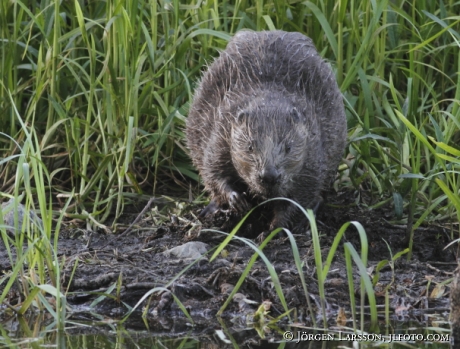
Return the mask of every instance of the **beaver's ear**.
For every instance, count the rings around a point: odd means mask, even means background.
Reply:
[[[303,121],[304,117],[303,116],[298,110],[297,108],[293,107],[291,110],[291,117],[294,122],[294,123],[298,123],[302,121]]]
[[[249,114],[247,110],[239,110],[237,116],[237,121],[240,125],[241,124],[247,121],[248,119]]]

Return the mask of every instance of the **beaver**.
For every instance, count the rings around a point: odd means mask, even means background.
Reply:
[[[211,195],[211,203],[201,212],[201,216],[209,215],[219,209],[230,207],[244,213],[254,204],[270,198],[282,197],[291,199],[305,208],[316,208],[322,200],[322,194],[334,178],[345,147],[347,128],[342,96],[330,66],[320,57],[311,39],[298,32],[270,31],[255,32],[241,31],[234,36],[220,56],[210,65],[197,86],[186,123],[186,138],[192,161],[199,171],[206,189]],[[302,220],[301,211],[294,205],[285,200],[272,201],[273,214],[269,229],[278,227],[295,228]]]

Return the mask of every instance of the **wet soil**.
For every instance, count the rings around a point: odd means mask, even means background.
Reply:
[[[140,215],[147,202],[139,202],[138,207],[132,208],[133,213],[126,213],[118,223],[118,232],[110,233],[104,230],[91,232],[70,224],[61,232],[58,245],[60,259],[65,261],[62,279],[69,303],[75,310],[74,319],[91,320],[90,312],[120,318],[153,288],[160,287],[165,289],[150,294],[138,309],[139,313],[148,305],[148,320],[160,333],[173,331],[178,322],[160,321],[167,317],[180,319],[183,327],[185,317],[171,293],[180,300],[196,323],[204,325],[195,327],[196,332],[220,326],[215,317],[239,279],[255,251],[245,243],[234,238],[214,261],[210,261],[211,253],[227,236],[207,229],[224,227],[227,231],[237,223],[239,218],[230,212],[221,212],[202,223],[196,218],[202,207],[189,208],[187,204],[179,203],[172,206],[165,206],[161,212],[154,205]],[[448,313],[449,286],[443,283],[451,278],[456,265],[456,252],[452,247],[443,249],[451,241],[449,226],[440,224],[418,228],[414,234],[412,259],[408,260],[405,254],[380,270],[380,276],[375,288],[378,306],[384,306],[387,289],[393,318],[426,322],[426,315],[436,311]],[[351,221],[360,222],[365,229],[369,243],[368,274],[374,277],[379,261],[388,260],[407,247],[406,225],[391,223],[395,219],[392,206],[372,210],[355,204],[355,193],[350,191],[329,194],[327,203],[316,213],[324,262],[333,240],[342,224]],[[270,315],[276,317],[284,312],[265,263],[259,257],[236,295],[222,314],[223,319],[238,319],[246,327],[246,315],[252,313],[265,301],[271,302]],[[289,309],[296,308],[291,319],[308,326],[312,324],[300,278],[293,261],[292,248],[288,239],[281,235],[267,244],[263,251],[276,270]],[[334,325],[342,308],[350,319],[350,300],[345,263],[343,243],[350,242],[358,252],[362,249],[358,232],[351,224],[341,242],[332,264],[325,284],[328,320]],[[303,264],[303,271],[315,314],[319,315],[319,294],[311,236],[307,233],[294,235]],[[180,258],[165,254],[167,250],[191,241],[205,242],[209,253],[199,260]],[[259,216],[252,218],[240,233],[258,245],[258,235],[264,231],[263,225],[258,225]],[[12,269],[4,246],[0,243],[0,270]],[[354,266],[354,281],[357,299],[359,304],[359,273]],[[92,304],[104,292],[112,295]],[[9,300],[14,303],[14,287]]]

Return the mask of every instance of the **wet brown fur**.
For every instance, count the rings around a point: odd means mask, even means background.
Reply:
[[[196,91],[187,121],[186,133],[188,145],[193,162],[200,172],[206,188],[211,194],[212,202],[205,211],[206,215],[228,205],[244,212],[255,202],[274,197],[284,197],[292,199],[306,208],[314,208],[321,200],[321,192],[328,187],[334,177],[344,149],[346,140],[346,122],[342,97],[331,69],[318,54],[311,40],[302,34],[279,31],[251,32],[241,31],[235,35],[226,48],[205,73]],[[269,227],[292,227],[299,221],[300,211],[286,201],[276,201],[273,205],[273,217]]]

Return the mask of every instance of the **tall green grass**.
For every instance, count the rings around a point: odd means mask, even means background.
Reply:
[[[57,254],[59,233],[64,213],[68,206],[69,200],[57,218],[57,223],[53,228],[51,191],[49,189],[50,176],[42,162],[37,136],[34,130],[29,130],[19,117],[20,123],[25,135],[23,146],[17,145],[20,150],[17,158],[18,164],[14,178],[14,201],[9,207],[14,216],[14,223],[8,222],[8,226],[4,224],[3,212],[0,212],[0,233],[12,270],[1,277],[0,284],[5,284],[0,295],[0,302],[13,310],[19,315],[25,314],[31,307],[41,311],[45,310],[54,317],[56,328],[63,329],[67,310],[66,298],[61,291],[61,274],[62,266]],[[22,302],[16,305],[9,305],[10,291],[14,284]],[[42,219],[38,219],[36,215],[29,215],[30,211],[39,213]],[[25,196],[25,205],[21,207],[20,200]],[[35,177],[32,182],[31,173],[35,173]],[[37,201],[37,206],[32,202],[34,197]],[[19,195],[21,189],[26,191]],[[7,234],[7,228],[12,234]],[[45,297],[45,293],[52,297]]]

